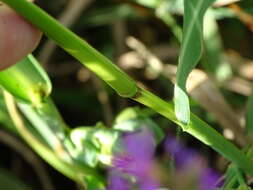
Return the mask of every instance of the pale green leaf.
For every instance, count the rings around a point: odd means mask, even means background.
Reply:
[[[110,165],[112,160],[112,152],[117,140],[118,140],[119,133],[116,131],[105,127],[102,123],[98,123],[97,125],[93,127],[88,126],[80,127],[73,129],[70,134],[70,139],[71,137],[72,142],[75,146],[75,148],[72,152],[75,158],[80,161],[90,166],[91,167],[96,167],[99,162],[108,165]]]
[[[218,26],[217,21],[216,23],[215,11],[211,8],[206,14],[204,20],[204,40],[205,52],[203,56],[203,60],[202,63],[204,67],[205,70],[213,75],[218,82],[223,82],[232,76],[232,69],[230,64],[228,63],[226,55],[224,54],[224,50],[221,37],[219,33]]]
[[[33,106],[29,104],[18,102],[18,106],[22,112],[28,120],[41,135],[46,143],[54,150],[56,150],[58,146],[59,148],[59,143],[67,138],[65,133],[68,127],[67,126],[61,117],[58,111],[53,102],[50,98],[46,98],[43,103],[41,103],[39,108]]]
[[[178,120],[184,124],[188,124],[190,120],[190,115],[189,102],[188,97],[186,93],[186,81],[188,76],[192,70],[197,64],[201,57],[203,49],[202,39],[203,37],[203,21],[204,15],[209,6],[216,0],[184,0],[184,18],[183,35],[183,39],[181,51],[179,60],[179,64],[177,72],[176,82],[177,84],[175,88],[175,110]]]
[[[46,97],[51,93],[52,87],[50,80],[48,76],[44,70],[37,61],[32,55],[29,55],[16,64],[5,70],[0,72],[0,85],[6,90],[10,93],[16,98],[24,102],[31,103],[35,106],[39,106],[39,105],[43,100]]]

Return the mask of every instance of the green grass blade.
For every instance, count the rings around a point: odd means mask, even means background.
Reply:
[[[234,188],[235,189],[243,186],[247,186],[247,182],[245,178],[245,177],[240,169],[236,166],[232,164],[233,165],[230,165],[226,172],[225,183],[223,187],[225,188],[223,189],[230,189]]]
[[[252,175],[253,175],[253,164],[252,160],[241,151],[228,141],[220,134],[206,123],[193,114],[190,115],[191,121],[190,119],[189,127],[185,128],[185,132],[190,134],[199,140],[203,143],[209,146],[242,169]],[[184,128],[183,124],[177,120],[176,116],[174,112],[174,105],[161,99],[153,94],[143,89],[140,88],[139,95],[134,98],[133,99],[154,110],[167,118],[172,121]]]
[[[238,167],[232,164],[230,164],[227,169],[225,174],[225,178],[224,183],[222,187],[225,189],[230,189],[234,188],[234,189],[238,187],[238,182],[237,177],[238,179],[237,173],[242,171],[237,171],[239,170]]]
[[[197,64],[202,54],[203,44],[202,46],[203,26],[203,18],[205,13],[208,8],[215,0],[184,0],[184,16],[183,37],[182,46],[179,60],[179,64],[177,72],[176,85],[174,90],[175,102],[175,110],[177,118],[184,124],[188,124],[190,121],[190,110],[189,99],[186,92],[186,81],[188,76],[191,71]]]
[[[172,14],[169,9],[171,5],[172,2],[171,1],[163,0],[160,4],[160,5],[156,7],[155,12],[156,17],[162,20],[171,30],[171,31],[180,44],[182,41],[182,28],[181,28]]]
[[[216,20],[215,13],[214,9],[210,9],[206,14],[204,20],[204,42],[205,52],[203,56],[202,63],[202,64],[205,70],[213,75],[218,82],[223,82],[230,77],[231,77],[232,73],[232,69],[230,64],[226,61],[226,57],[224,54],[224,49],[219,31],[218,25]]]
[[[51,38],[62,48],[69,53],[97,75],[113,88],[118,94],[124,97],[133,97],[137,92],[137,87],[135,82],[126,74],[122,71],[108,59],[92,47],[86,42],[69,30],[67,29],[52,17],[35,5],[25,0],[3,0],[3,2],[7,4],[14,9],[28,20],[32,22],[36,26],[44,32],[47,36]]]
[[[221,54],[224,50],[222,44],[221,38],[219,34],[218,27],[214,13],[214,11],[213,10],[208,10],[204,19],[204,34],[203,32],[204,37],[204,41],[205,51],[203,59],[205,69],[206,69],[208,72],[216,74],[216,70],[219,66],[220,61],[221,63]]]
[[[18,99],[28,103],[32,103],[33,105],[38,106],[43,100],[46,97],[50,94],[52,87],[51,83],[48,76],[36,60],[32,55],[29,55],[21,61],[15,65],[5,70],[0,72],[0,85]]]

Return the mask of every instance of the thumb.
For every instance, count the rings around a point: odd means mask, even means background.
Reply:
[[[17,15],[16,13],[6,6],[0,3],[0,71],[14,64],[19,61],[35,49],[41,37],[41,32],[35,28],[30,24],[24,20],[21,16]]]

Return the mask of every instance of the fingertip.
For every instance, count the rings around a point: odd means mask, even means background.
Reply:
[[[28,54],[34,50],[37,46],[40,40],[41,36],[41,32],[32,25],[26,21],[20,16],[16,14],[16,13],[6,6],[2,4],[0,7],[0,70],[7,68],[21,60]]]

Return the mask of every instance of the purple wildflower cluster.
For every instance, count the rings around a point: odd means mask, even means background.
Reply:
[[[147,127],[142,127],[141,130],[136,132],[123,134],[122,138],[122,145],[125,149],[121,152],[116,153],[113,162],[113,166],[109,172],[109,181],[108,190],[131,190],[135,189],[142,190],[158,190],[162,186],[154,174],[158,168],[155,165],[155,148],[156,148],[154,136]],[[198,190],[215,190],[215,184],[219,177],[212,169],[208,168],[203,159],[196,151],[186,148],[174,138],[169,137],[165,142],[165,147],[166,153],[170,155],[174,159],[175,165],[175,169],[174,173],[170,175],[173,179],[169,189],[177,190],[181,190],[185,189],[182,184],[188,175],[197,178],[197,181],[194,187],[187,189]]]
[[[125,133],[122,137],[122,144],[124,148],[124,152],[117,153],[113,162],[114,168],[111,169],[109,178],[109,185],[108,190],[131,190],[136,185],[140,190],[153,190],[158,188],[159,186],[157,182],[152,175],[153,164],[154,162],[155,142],[154,138],[151,132],[145,127],[143,127],[142,130],[132,133]]]

